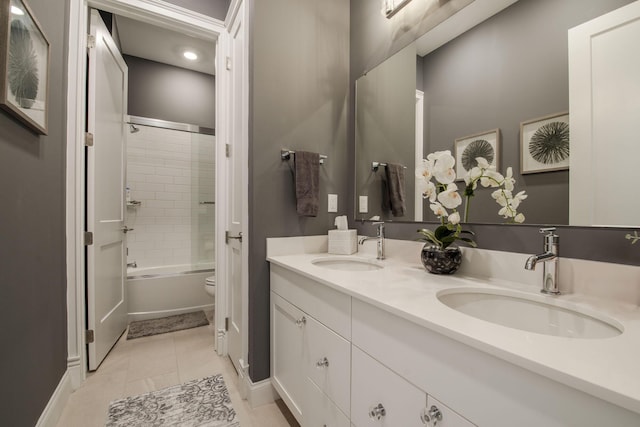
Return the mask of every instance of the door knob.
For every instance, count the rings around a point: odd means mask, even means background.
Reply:
[[[437,426],[438,422],[442,421],[443,417],[442,412],[433,404],[430,409],[424,408],[421,415],[421,419],[424,425],[429,425],[433,427]]]
[[[323,357],[323,358],[316,362],[316,367],[319,368],[327,367],[329,366],[329,362],[327,358],[325,357]]]
[[[382,418],[386,415],[386,411],[382,404],[380,402],[377,406],[373,406],[370,410],[369,415],[370,418],[375,420],[379,420]]]
[[[133,228],[129,228],[126,226],[125,226],[121,228],[122,232],[126,233],[125,234],[131,231],[135,231],[134,230]]]

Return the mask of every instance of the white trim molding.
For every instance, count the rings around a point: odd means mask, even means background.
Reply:
[[[89,7],[97,8],[148,23],[156,25],[226,46],[227,34],[224,22],[160,0],[81,0],[70,2],[69,13],[69,37],[67,70],[67,100],[66,209],[67,263],[68,371],[65,375],[65,381],[76,390],[86,377],[87,363],[86,346],[84,341],[85,319],[85,277],[83,234],[86,227],[84,222],[85,190],[84,176],[85,162],[84,145],[86,92],[85,88],[86,70],[86,54]],[[217,135],[226,135],[228,104],[225,99],[217,102],[216,113],[220,123],[216,130]],[[224,94],[225,78],[217,79],[217,90]],[[217,63],[222,63],[226,50],[216,51]],[[225,304],[219,303],[216,311],[226,311]]]
[[[72,382],[68,369],[63,375],[59,383],[46,406],[36,424],[36,427],[55,427],[58,422],[66,404],[70,396],[73,391]]]
[[[85,327],[84,280],[84,256],[83,233],[85,229],[84,216],[84,121],[85,85],[79,83],[85,81],[86,65],[86,31],[87,7],[79,2],[71,1],[69,9],[69,41],[67,75],[67,150],[66,173],[66,198],[67,228],[66,232],[67,260],[68,361],[79,366],[86,366],[83,336]],[[80,386],[85,377],[85,370],[81,368],[79,378],[73,381],[74,389]]]
[[[275,402],[276,400],[280,398],[276,390],[273,386],[270,378],[254,383],[251,380],[248,375],[244,377],[245,383],[245,388],[247,392],[246,397],[249,404],[252,409],[263,405]]]

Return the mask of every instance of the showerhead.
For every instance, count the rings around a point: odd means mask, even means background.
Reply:
[[[130,133],[136,133],[140,131],[141,130],[134,125],[135,124],[130,124]]]

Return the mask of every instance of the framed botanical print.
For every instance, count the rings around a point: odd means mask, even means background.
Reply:
[[[527,174],[563,170],[569,169],[570,142],[569,127],[569,112],[563,112],[522,122],[520,128],[521,174]]]
[[[25,0],[0,0],[0,107],[11,114],[37,134],[47,134],[48,124],[48,109],[50,44],[40,25]]]
[[[456,139],[454,145],[454,156],[456,160],[456,174],[457,180],[462,180],[472,168],[478,165],[477,161],[477,157],[482,157],[492,166],[498,168],[499,162],[500,129],[494,129],[489,131],[478,133],[460,138]]]

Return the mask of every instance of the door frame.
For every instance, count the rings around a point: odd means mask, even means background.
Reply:
[[[86,163],[84,148],[86,121],[85,115],[86,97],[86,60],[89,8],[96,8],[213,41],[217,38],[216,61],[218,65],[216,76],[216,158],[224,159],[229,120],[227,72],[223,66],[228,55],[228,40],[225,22],[158,0],[83,0],[69,2],[69,37],[67,67],[67,124],[66,173],[66,246],[67,272],[67,329],[68,347],[67,369],[70,375],[72,387],[76,390],[87,376],[87,352],[84,338],[86,310],[85,302],[86,290],[85,275],[84,232],[86,225],[84,216],[85,204],[85,189],[84,174]],[[226,162],[218,162],[216,169],[216,185],[217,197],[220,202],[216,204],[216,276],[226,277],[224,230],[226,223],[226,202],[227,192],[224,187],[226,172]],[[218,280],[216,288],[216,325],[225,325],[227,292],[225,280]],[[226,345],[218,345],[218,352],[226,350]],[[227,17],[228,21],[232,11],[237,8],[230,7]],[[232,6],[239,1],[233,0]]]

